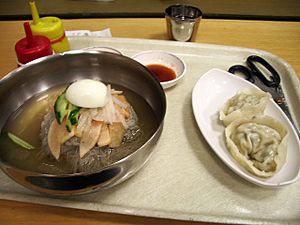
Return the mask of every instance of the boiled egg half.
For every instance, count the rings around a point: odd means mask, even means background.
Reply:
[[[83,79],[73,83],[67,88],[66,93],[66,99],[74,105],[85,108],[94,108],[103,107],[107,102],[107,86],[103,83],[99,81],[90,79]]]

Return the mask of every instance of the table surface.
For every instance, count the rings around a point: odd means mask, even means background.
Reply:
[[[266,21],[242,20],[228,20],[202,19],[197,35],[196,42],[253,48],[268,51],[284,59],[293,67],[300,78],[300,22]],[[212,224],[204,222],[200,223],[141,217],[114,214],[64,208],[17,202],[4,200],[0,200],[0,216],[2,223],[7,225],[14,224],[62,224],[66,225],[71,224],[82,224],[86,225],[99,224],[189,224],[198,224],[205,225]],[[71,30],[88,29],[94,31],[110,28],[113,36],[114,37],[153,39],[167,40],[165,20],[160,18],[112,18],[110,19],[80,19],[64,20],[64,26],[66,30]],[[24,36],[23,29],[23,21],[0,21],[0,29],[2,33],[0,41],[0,78],[16,67],[16,58],[14,50],[14,46],[17,41]]]
[[[165,9],[170,5],[178,3],[178,0],[170,0],[166,1],[158,0],[124,0],[120,1],[108,0],[78,0],[74,1],[66,0],[53,0],[49,1],[35,0],[37,6],[39,11],[40,15],[45,16],[54,15],[63,18],[80,18],[131,17],[163,17]],[[182,0],[181,3],[192,5],[200,8],[203,13],[204,18],[232,18],[236,19],[240,18],[253,19],[283,20],[300,21],[300,1],[298,0],[248,0],[239,1],[233,0]],[[0,0],[0,19],[27,19],[31,18],[30,10],[28,0]]]

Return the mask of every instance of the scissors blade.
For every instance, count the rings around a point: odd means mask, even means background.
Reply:
[[[280,85],[276,87],[276,90],[273,89],[269,90],[269,92],[272,96],[274,100],[277,104],[282,110],[288,118],[295,130],[297,134],[299,139],[300,139],[300,133],[291,115],[288,105],[286,101],[282,90]]]
[[[293,121],[292,117],[289,110],[287,103],[284,101],[280,102],[276,102],[278,106],[279,106],[289,119],[291,121]]]

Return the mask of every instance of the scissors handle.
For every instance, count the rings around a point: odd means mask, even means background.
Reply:
[[[281,80],[279,75],[277,72],[267,61],[260,57],[256,55],[252,55],[247,58],[247,63],[250,68],[251,68],[251,72],[255,74],[266,86],[271,87],[278,87],[280,83]],[[272,80],[267,79],[265,75],[264,76],[260,69],[259,70],[255,64],[256,63],[258,63],[264,66],[271,74],[270,79]]]
[[[240,65],[233,65],[235,66],[231,66],[228,70],[228,72],[232,73],[233,74],[237,73],[235,72],[239,72],[246,77],[244,78],[252,83],[256,82],[255,81],[253,78],[251,73],[252,73],[247,67]]]

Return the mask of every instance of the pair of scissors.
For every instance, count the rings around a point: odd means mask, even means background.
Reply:
[[[264,91],[269,92],[274,100],[286,115],[294,127],[300,139],[300,134],[293,120],[288,107],[283,91],[280,84],[281,83],[281,79],[277,71],[264,59],[256,55],[252,55],[247,58],[246,62],[247,66],[240,65],[236,65],[229,67],[228,71],[233,74],[239,74],[243,75],[245,79],[254,84]]]

